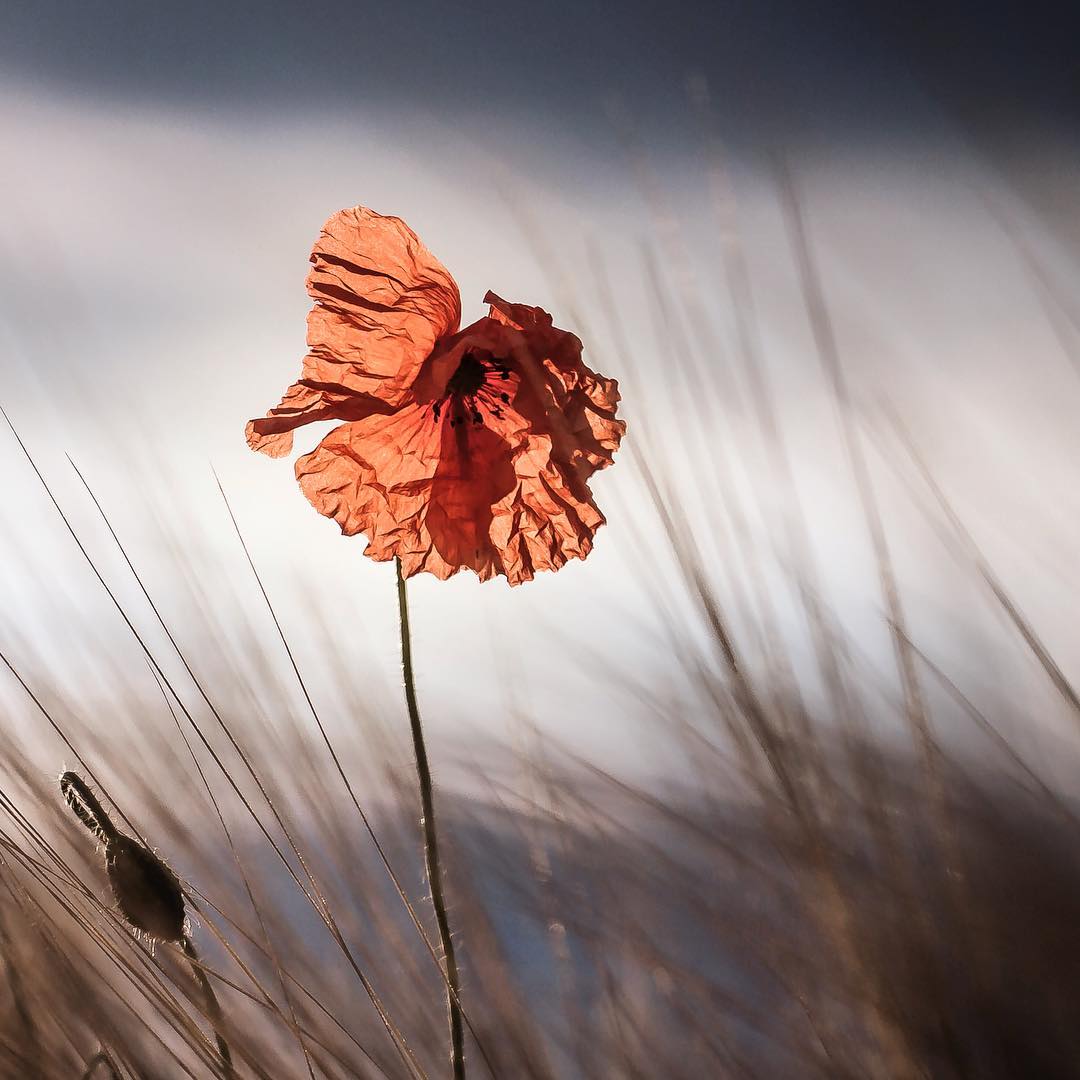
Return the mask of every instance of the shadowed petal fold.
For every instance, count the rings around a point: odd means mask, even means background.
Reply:
[[[578,470],[582,479],[611,464],[626,428],[625,422],[615,418],[620,397],[616,380],[599,376],[584,364],[582,343],[577,336],[554,326],[551,315],[541,308],[506,301],[489,291],[483,300],[490,305],[490,318],[522,332],[522,359],[535,392],[534,421],[542,424],[541,410],[550,424],[555,442],[553,454]]]

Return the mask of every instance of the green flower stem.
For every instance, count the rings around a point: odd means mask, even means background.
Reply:
[[[463,1021],[459,1000],[459,977],[443,890],[442,871],[435,817],[432,782],[415,690],[406,588],[399,558],[395,560],[400,625],[403,677],[421,799],[424,848],[426,871],[442,949],[444,969],[448,986],[447,1001],[454,1080],[465,1080]]]

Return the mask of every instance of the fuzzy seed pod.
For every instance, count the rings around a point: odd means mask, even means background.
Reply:
[[[82,824],[102,842],[110,885],[120,911],[135,930],[151,939],[179,945],[205,998],[207,1014],[213,1026],[224,1078],[230,1080],[235,1076],[230,1048],[223,1030],[224,1018],[211,982],[201,964],[194,944],[185,932],[185,902],[179,879],[161,859],[141,842],[118,831],[97,799],[79,775],[69,771],[60,776],[60,789],[70,807]],[[100,1054],[90,1064],[83,1080],[103,1061],[111,1068],[107,1055]]]
[[[60,779],[61,790],[76,816],[103,843],[108,876],[113,894],[120,910],[132,927],[155,940],[180,943],[184,936],[184,898],[178,878],[159,857],[138,841],[122,834],[117,830],[96,798],[79,776],[73,772],[65,772]]]
[[[122,835],[107,844],[105,852],[107,872],[114,896],[121,911],[132,926],[153,939],[179,943],[184,935],[184,899],[177,876],[152,852],[137,841]]]

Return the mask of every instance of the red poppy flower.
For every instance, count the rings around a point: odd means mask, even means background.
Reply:
[[[586,481],[598,469],[610,464],[626,426],[616,415],[618,385],[585,367],[579,338],[554,326],[548,312],[486,294],[491,313],[460,331],[460,294],[450,274],[401,220],[358,207],[339,212],[326,223],[313,250],[307,288],[315,303],[308,317],[308,346],[301,377],[267,415],[246,425],[249,446],[277,458],[291,451],[293,428],[319,420],[345,420],[295,465],[296,476],[307,498],[319,512],[336,520],[345,535],[367,534],[366,554],[379,561],[399,557],[406,577],[425,570],[443,579],[467,567],[484,580],[503,574],[514,585],[531,579],[537,570],[558,569],[570,558],[586,558],[603,519]]]

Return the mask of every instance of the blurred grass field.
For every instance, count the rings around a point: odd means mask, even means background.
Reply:
[[[1077,329],[1059,269],[1033,219],[992,170],[976,171],[980,235],[1017,277],[1017,325],[1040,312],[1024,375],[985,399],[966,352],[947,375],[877,380],[863,353],[905,354],[903,310],[874,308],[874,283],[916,290],[916,278],[867,203],[830,232],[798,161],[769,160],[751,212],[769,219],[749,247],[725,152],[712,135],[704,84],[692,83],[691,106],[703,112],[701,186],[708,212],[692,229],[646,141],[614,115],[642,222],[634,242],[617,248],[591,233],[568,252],[510,172],[504,210],[547,288],[557,322],[581,335],[596,366],[620,379],[630,431],[613,469],[593,482],[609,521],[592,560],[559,574],[566,582],[475,601],[476,583],[411,584],[421,711],[431,723],[449,898],[463,977],[470,1075],[537,1078],[1052,1077],[1080,1075],[1076,728],[1073,506],[1073,433],[1057,423],[1075,414]],[[389,577],[381,602],[357,544],[256,519],[245,473],[223,469],[224,503],[209,470],[183,472],[147,416],[146,455],[93,443],[79,473],[83,428],[70,448],[11,409],[12,430],[1,431],[8,614],[0,627],[0,962],[0,1076],[121,1078],[225,1075],[206,998],[177,948],[133,935],[109,893],[101,851],[63,804],[56,779],[65,768],[81,773],[125,832],[146,842],[182,880],[192,936],[213,986],[238,1077],[446,1076],[444,997],[425,885]],[[1041,400],[1024,393],[1051,384],[1040,472],[1023,473],[1023,443],[1039,426]],[[930,331],[980,342],[966,312],[923,308]],[[268,607],[230,523],[230,507],[267,587]],[[1031,596],[1054,617],[1047,629],[1027,613]],[[1017,474],[998,466],[1017,448]]]

